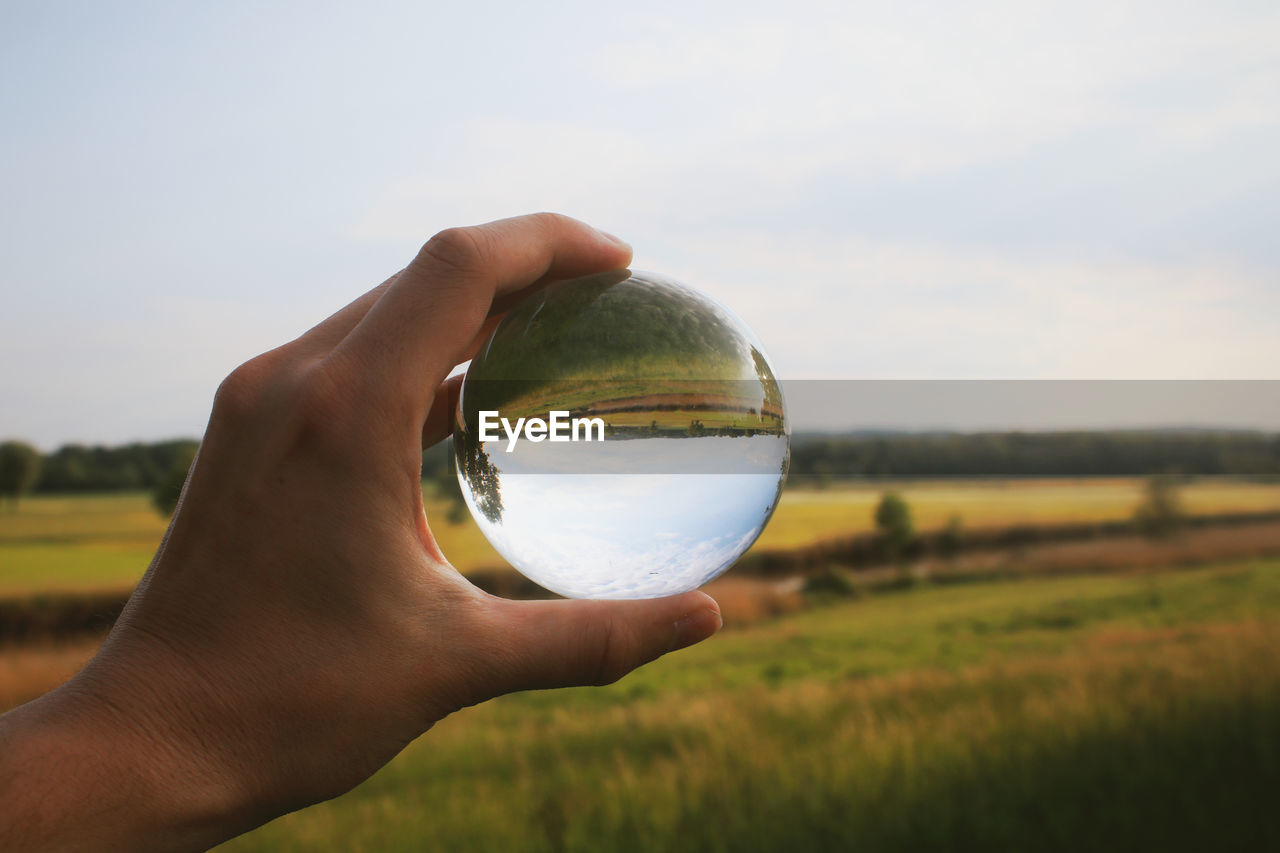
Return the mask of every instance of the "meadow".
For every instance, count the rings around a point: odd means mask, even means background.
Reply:
[[[940,529],[955,514],[970,528],[1076,521],[1126,520],[1142,497],[1143,481],[1137,477],[1076,480],[859,481],[817,490],[796,482],[785,491],[775,515],[754,548],[764,550],[793,548],[871,529],[874,506],[885,490],[899,490],[910,504],[919,530]],[[0,597],[55,591],[80,592],[130,588],[143,575],[168,523],[157,515],[144,492],[87,496],[35,496],[24,499],[18,512],[0,511]],[[1181,487],[1181,498],[1189,514],[1210,514],[1280,509],[1280,484],[1230,479],[1202,478]],[[449,505],[428,487],[424,496],[429,518],[443,551],[461,572],[506,565],[469,518],[456,525],[447,521]]]
[[[1184,850],[1276,849],[1280,835],[1273,794],[1280,789],[1280,560],[1269,560],[1153,574],[1000,582],[917,589],[838,603],[724,634],[701,646],[675,653],[607,688],[513,695],[449,717],[363,786],[337,800],[290,815],[220,848],[229,851],[352,850],[664,851],[1001,849]]]
[[[1242,557],[1241,542],[1261,553],[1280,555],[1280,524],[1195,530],[1168,542],[1116,538],[962,557],[968,572],[873,570],[856,575],[893,581],[814,589],[729,575],[712,585],[726,615],[726,630],[705,644],[667,656],[609,687],[511,695],[448,717],[361,787],[338,799],[286,816],[221,848],[228,851],[396,850],[643,851],[1078,849],[1256,850],[1280,848],[1280,820],[1272,804],[1280,783],[1280,556]],[[920,529],[939,528],[957,513],[969,528],[1128,518],[1142,491],[1139,479],[865,483],[820,489],[789,488],[759,547],[790,548],[870,529],[872,509],[886,487],[906,496]],[[0,596],[126,588],[142,573],[165,527],[142,494],[25,500],[20,513],[0,513]],[[71,676],[94,652],[99,637],[0,647],[0,711],[33,697]],[[1194,514],[1280,509],[1280,485],[1203,478],[1181,488],[1182,503]],[[501,563],[472,525],[445,523],[445,504],[427,495],[443,550],[465,571]]]

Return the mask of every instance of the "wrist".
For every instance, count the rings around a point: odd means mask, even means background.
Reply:
[[[134,686],[125,681],[106,689],[91,669],[49,695],[0,717],[0,801],[4,801],[6,816],[0,827],[0,848],[31,850],[196,850],[208,848],[255,825],[248,803],[233,775],[221,768],[177,725],[147,708],[148,702],[120,700]]]

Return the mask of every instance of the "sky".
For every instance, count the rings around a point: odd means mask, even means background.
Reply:
[[[635,267],[663,272],[713,294],[753,327],[783,379],[1280,379],[1280,6],[1272,2],[748,3],[128,3],[0,3],[0,438],[23,438],[42,447],[199,435],[218,381],[239,363],[296,335],[403,266],[437,230],[539,210],[558,210],[622,236],[636,247]]]

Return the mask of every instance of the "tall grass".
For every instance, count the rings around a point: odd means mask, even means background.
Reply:
[[[1038,580],[918,590],[861,600],[730,633],[656,664],[607,689],[511,696],[447,719],[366,784],[344,798],[289,816],[226,846],[228,850],[412,850],[649,851],[1011,849],[1274,849],[1280,842],[1280,823],[1272,807],[1280,772],[1280,561],[1156,575]]]

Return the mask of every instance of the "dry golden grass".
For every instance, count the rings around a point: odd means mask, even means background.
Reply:
[[[755,549],[785,550],[870,530],[874,506],[885,490],[898,489],[909,502],[918,530],[940,529],[954,513],[960,515],[967,528],[1127,519],[1142,497],[1143,480],[1138,478],[960,481],[862,482],[819,491],[790,487]],[[142,576],[167,523],[153,512],[145,493],[71,497],[33,497],[24,501],[19,513],[0,513],[0,595],[22,595],[45,590],[80,591],[129,588]],[[1180,489],[1186,511],[1195,514],[1280,510],[1280,485],[1203,478]],[[469,517],[457,525],[447,522],[449,504],[436,498],[427,487],[426,508],[432,529],[449,560],[464,574],[475,570],[507,566]]]
[[[1138,536],[1130,536],[1046,544],[1005,551],[965,555],[950,564],[938,561],[925,567],[931,571],[966,571],[997,568],[1034,573],[1156,570],[1177,565],[1197,565],[1220,561],[1241,560],[1280,553],[1280,523],[1263,523],[1189,530],[1168,539],[1154,540]]]
[[[774,582],[745,578],[723,577],[712,582],[702,589],[718,601],[726,627],[743,627],[796,612],[807,606],[804,598],[796,587]]]
[[[1277,822],[1257,823],[1275,773],[1275,703],[1280,697],[1280,625],[1265,614],[1229,622],[1237,598],[1261,596],[1275,606],[1274,584],[1260,564],[1245,576],[1254,587],[1234,587],[1232,569],[1163,574],[1147,599],[1146,578],[1098,578],[984,585],[870,599],[726,635],[604,691],[509,697],[448,718],[368,784],[340,800],[288,816],[227,846],[232,850],[358,849],[387,851],[429,849],[573,851],[864,849],[1262,849],[1245,845]],[[930,638],[983,647],[971,664],[952,667],[938,657],[936,642],[913,648],[903,641]],[[1065,600],[1075,600],[1082,620],[1051,627],[1018,616]],[[979,622],[997,632],[964,641],[964,626]],[[901,656],[881,673],[867,670],[886,651]],[[1218,600],[1208,620],[1192,616],[1209,599]]]
[[[57,687],[75,675],[96,653],[102,642],[102,637],[63,642],[45,642],[29,645],[0,647],[0,712],[29,701]]]
[[[918,530],[943,529],[952,515],[959,515],[967,528],[999,527],[1129,519],[1142,498],[1145,481],[1140,478],[1100,478],[1092,479],[1062,479],[931,481],[859,481],[821,490],[789,487],[773,518],[755,547],[766,550],[789,549],[845,535],[873,530],[873,511],[884,492],[898,491],[908,503]],[[1203,478],[1179,488],[1185,510],[1194,515],[1280,510],[1280,484]]]

